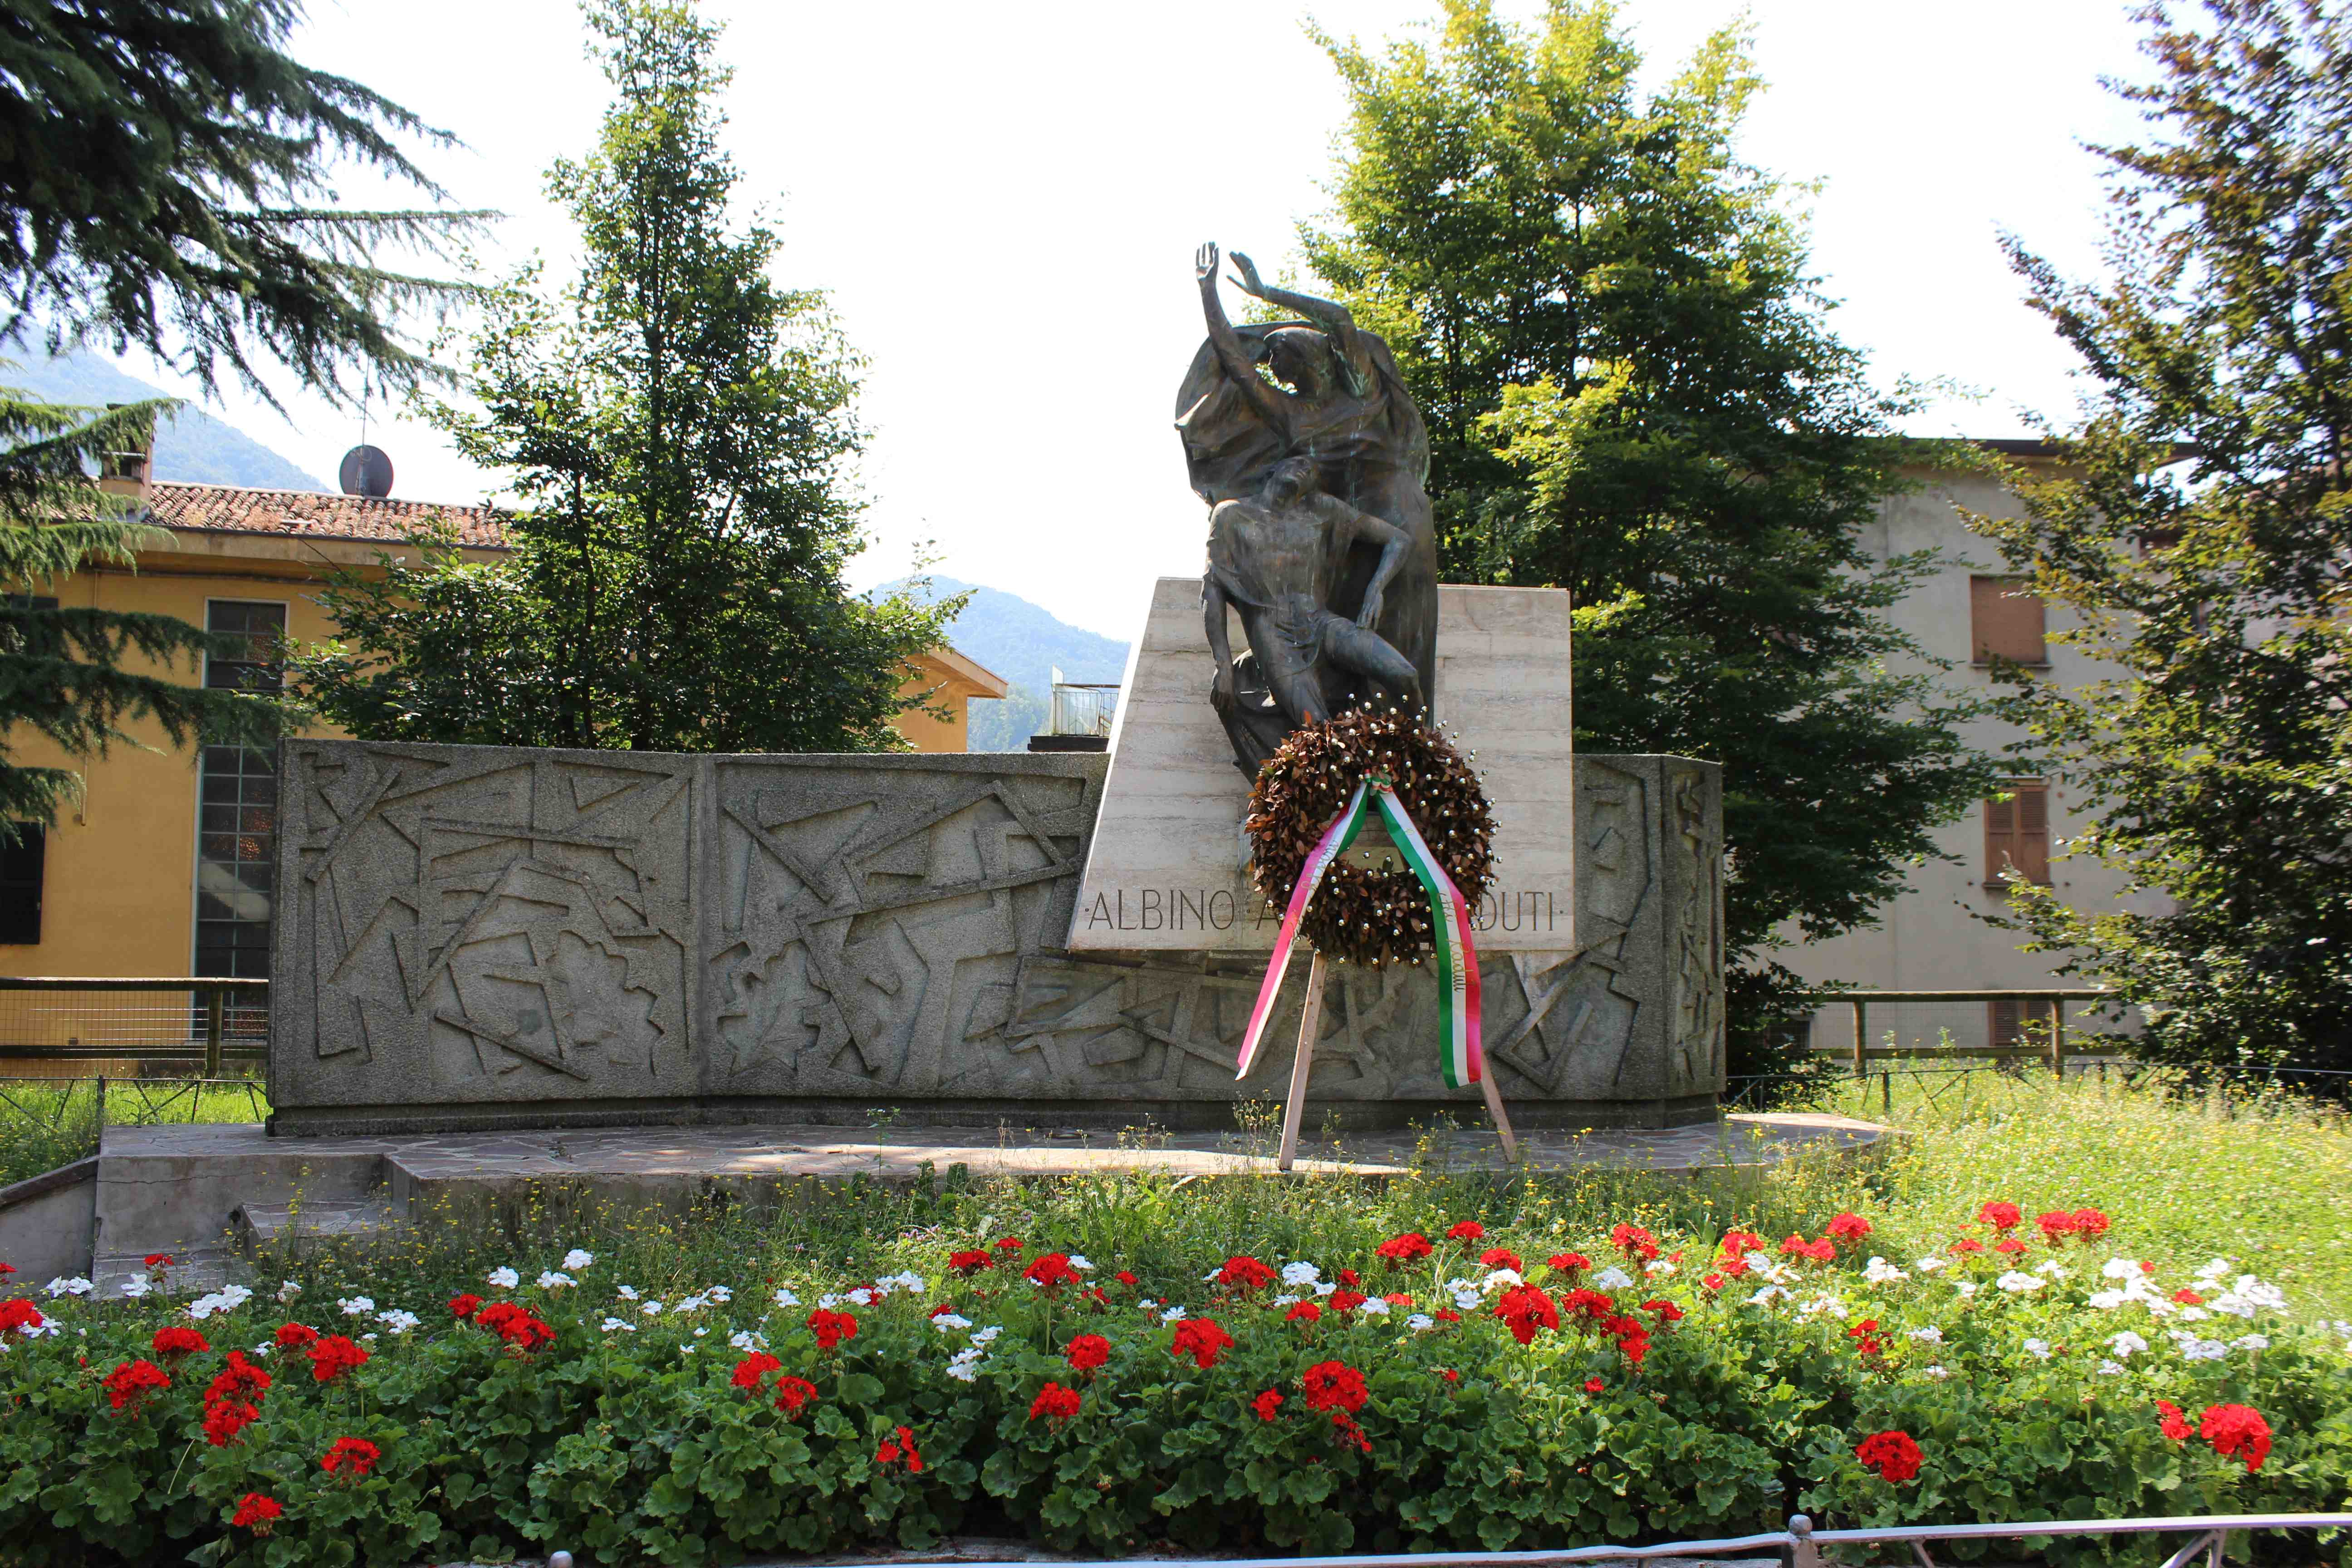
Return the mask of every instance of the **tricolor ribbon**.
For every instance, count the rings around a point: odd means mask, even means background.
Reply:
[[[1368,800],[1378,807],[1402,857],[1428,896],[1436,939],[1433,944],[1442,998],[1441,1025],[1444,1077],[1451,1088],[1467,1087],[1483,1078],[1479,982],[1468,905],[1400,803],[1387,779],[1372,774],[1358,784],[1349,800],[1305,861],[1289,902],[1240,1054],[1237,1078],[1249,1074],[1286,970],[1301,921],[1327,871],[1352,843],[1363,823]]]

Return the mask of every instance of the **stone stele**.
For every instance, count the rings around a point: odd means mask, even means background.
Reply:
[[[1251,784],[1234,764],[1216,712],[1202,699],[1214,667],[1202,632],[1201,580],[1166,577],[1157,581],[1143,636],[1131,653],[1109,749],[1112,763],[1068,938],[1071,951],[1267,952],[1283,913],[1255,892],[1242,830]],[[1472,915],[1480,952],[1558,955],[1577,952],[1569,596],[1563,590],[1444,585],[1439,588],[1435,712],[1441,725],[1480,773],[1495,816],[1496,881]],[[1350,857],[1376,863],[1387,842],[1383,833],[1361,839]]]
[[[1097,755],[702,756],[299,740],[283,743],[269,1072],[273,1132],[393,1133],[506,1127],[809,1121],[863,1126],[882,1110],[938,1125],[1232,1127],[1234,1101],[1282,1093],[1307,965],[1295,963],[1265,1065],[1239,1085],[1233,1067],[1265,960],[1207,951],[1072,952],[1066,942],[1111,759]],[[1666,1126],[1709,1117],[1721,1083],[1719,780],[1711,763],[1642,757],[1579,759],[1575,816],[1583,831],[1577,951],[1483,952],[1485,1037],[1515,1118],[1528,1127]],[[1442,1109],[1480,1117],[1475,1090],[1448,1091],[1438,1076],[1434,983],[1426,970],[1340,971],[1327,992],[1307,1124],[1402,1126]]]

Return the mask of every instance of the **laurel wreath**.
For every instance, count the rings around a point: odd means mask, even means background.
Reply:
[[[1277,910],[1286,908],[1307,858],[1363,778],[1377,773],[1390,780],[1398,799],[1466,901],[1474,908],[1491,884],[1493,819],[1490,805],[1475,771],[1444,733],[1394,710],[1379,712],[1358,709],[1295,731],[1260,770],[1253,790],[1246,826],[1256,888]],[[1335,960],[1371,965],[1421,962],[1434,938],[1427,895],[1393,853],[1382,868],[1366,868],[1352,849],[1328,869],[1300,926],[1318,952]]]

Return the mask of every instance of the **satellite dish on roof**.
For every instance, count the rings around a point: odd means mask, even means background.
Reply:
[[[339,471],[339,481],[342,493],[375,499],[388,498],[394,482],[394,468],[390,458],[383,450],[372,445],[362,444],[352,448],[342,458]]]

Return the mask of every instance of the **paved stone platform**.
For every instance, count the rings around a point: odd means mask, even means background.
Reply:
[[[1008,1127],[991,1136],[957,1130],[780,1126],[606,1129],[270,1139],[257,1123],[108,1128],[99,1154],[91,1271],[104,1289],[112,1277],[138,1271],[142,1254],[167,1250],[181,1258],[191,1286],[236,1267],[237,1250],[266,1243],[327,1243],[432,1216],[512,1228],[522,1223],[526,1199],[541,1215],[581,1216],[596,1209],[706,1211],[715,1206],[788,1205],[819,1188],[857,1178],[906,1183],[961,1169],[975,1180],[1150,1171],[1178,1177],[1276,1175],[1273,1135]],[[1521,1142],[1531,1173],[1608,1167],[1670,1173],[1762,1166],[1801,1154],[1862,1150],[1887,1135],[1878,1124],[1827,1115],[1767,1113],[1680,1129],[1526,1132]],[[1365,1132],[1302,1145],[1297,1175],[1395,1176],[1419,1166],[1459,1173],[1510,1172],[1489,1129],[1443,1125],[1421,1131]]]

